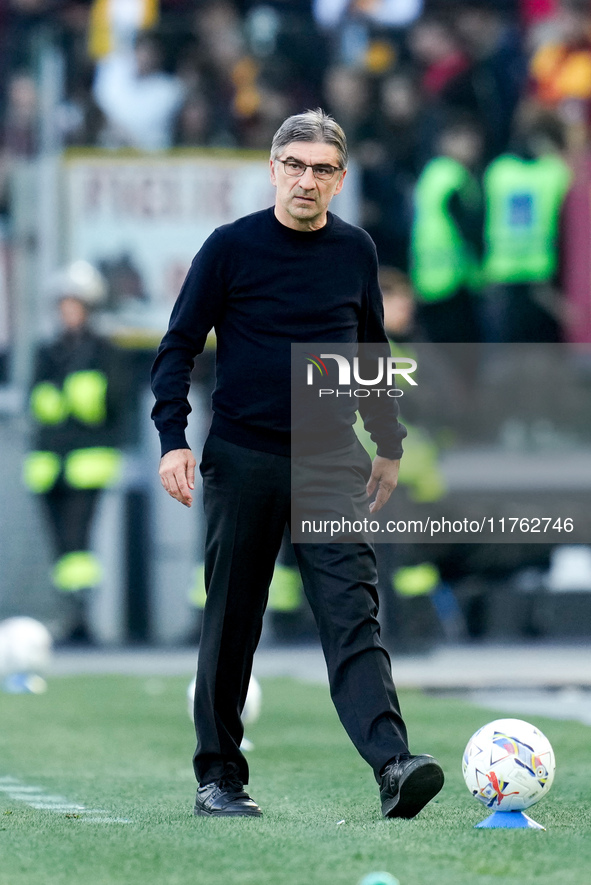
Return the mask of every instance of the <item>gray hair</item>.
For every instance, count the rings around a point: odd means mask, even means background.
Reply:
[[[273,137],[271,148],[271,160],[276,159],[283,149],[292,142],[326,143],[334,146],[338,152],[339,164],[344,170],[347,166],[348,160],[348,151],[345,133],[337,122],[320,108],[291,116],[284,121]]]

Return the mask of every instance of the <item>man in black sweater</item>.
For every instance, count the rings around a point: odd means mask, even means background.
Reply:
[[[198,782],[195,815],[258,816],[262,811],[243,789],[248,780],[248,765],[241,751],[242,713],[270,584],[285,525],[290,521],[290,344],[298,342],[386,342],[374,244],[366,233],[327,212],[330,201],[343,187],[347,163],[346,139],[339,125],[319,109],[288,118],[273,137],[269,174],[277,192],[275,206],[214,230],[194,260],[176,304],[153,368],[154,418],[162,442],[161,481],[170,496],[191,507],[196,463],[185,439],[190,372],[211,328],[216,329],[217,345],[213,419],[201,462],[207,530],[205,564],[207,600],[204,610],[195,701],[195,722],[198,739],[193,765]],[[306,594],[316,618],[328,670],[332,698],[345,729],[363,758],[371,765],[379,786],[384,816],[412,818],[442,788],[443,772],[432,756],[411,756],[387,657],[378,635],[375,556],[371,544],[361,542],[294,545]],[[368,496],[376,495],[370,509],[380,510],[396,485],[405,429],[398,422],[394,399],[375,415],[363,404],[378,453],[366,475]]]

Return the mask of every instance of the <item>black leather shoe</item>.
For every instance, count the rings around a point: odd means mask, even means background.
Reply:
[[[444,781],[444,774],[438,762],[430,755],[407,756],[387,765],[381,778],[380,787],[381,808],[384,817],[413,818],[442,788]]]
[[[244,790],[243,785],[237,778],[225,778],[217,782],[198,787],[194,811],[195,816],[261,816],[262,812],[260,808]]]

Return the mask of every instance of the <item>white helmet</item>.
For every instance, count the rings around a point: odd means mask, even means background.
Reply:
[[[60,299],[70,296],[79,299],[89,308],[98,307],[104,302],[107,294],[107,284],[103,275],[95,266],[84,260],[79,259],[57,271],[50,280],[49,287],[50,292],[55,298]]]

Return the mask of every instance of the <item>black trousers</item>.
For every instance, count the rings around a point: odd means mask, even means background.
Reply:
[[[418,321],[429,341],[436,343],[476,343],[482,340],[477,315],[477,296],[462,288],[449,297],[439,301],[427,302],[419,302],[418,309]]]
[[[58,558],[73,551],[84,551],[89,548],[90,540],[90,533],[100,494],[101,489],[76,489],[69,486],[61,478],[51,490],[40,496],[44,506],[48,522],[51,529],[53,545]]]
[[[481,301],[481,308],[485,313],[491,333],[490,340],[497,342],[520,343],[557,343],[563,339],[560,323],[550,310],[550,305],[544,305],[543,297],[545,288],[543,284],[501,284],[488,287]]]
[[[219,779],[227,770],[237,770],[243,782],[248,783],[249,767],[240,749],[243,731],[240,715],[245,701],[275,563],[285,526],[290,518],[290,458],[242,448],[210,434],[206,442],[201,465],[207,526],[205,562],[206,603],[203,616],[194,711],[198,742],[193,762],[197,780],[203,784]],[[304,588],[316,620],[328,671],[331,696],[344,727],[361,756],[371,765],[378,780],[380,769],[396,754],[408,752],[407,736],[391,674],[390,659],[379,638],[377,576],[373,547],[367,543],[294,544]]]

